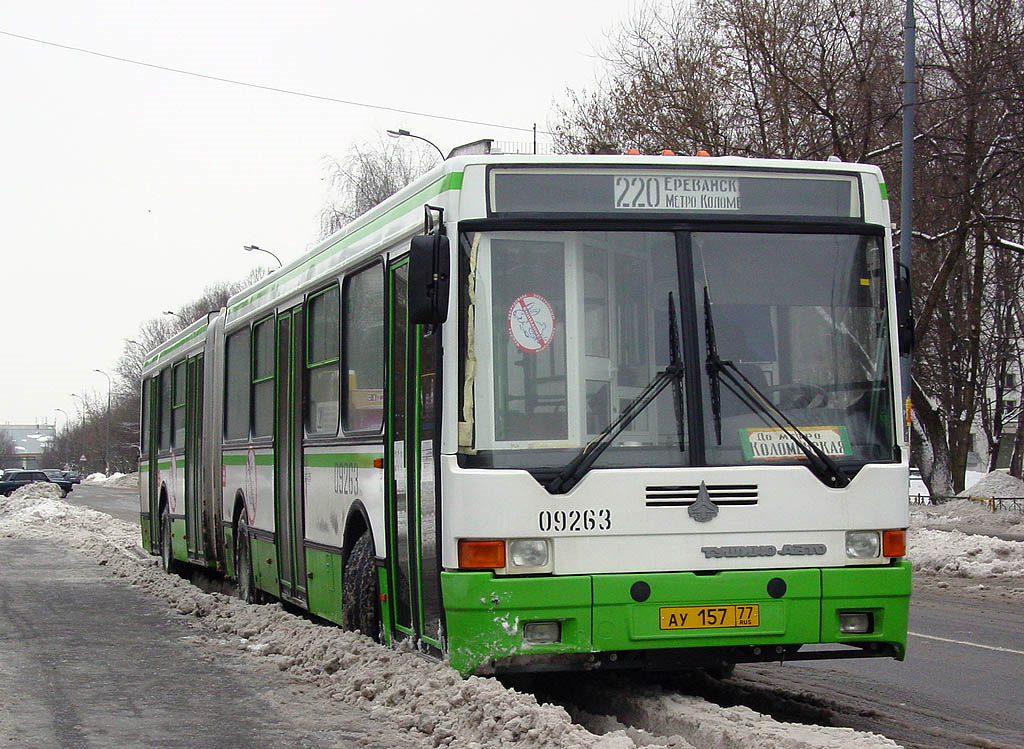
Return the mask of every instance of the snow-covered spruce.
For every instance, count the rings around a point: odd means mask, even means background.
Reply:
[[[189,616],[210,644],[224,643],[260,658],[270,659],[279,669],[314,686],[327,704],[334,701],[369,711],[375,718],[408,732],[409,746],[448,746],[475,749],[510,747],[629,749],[648,747],[738,749],[753,746],[775,746],[793,749],[897,746],[883,737],[849,729],[781,723],[745,707],[721,708],[696,697],[686,697],[655,689],[639,694],[610,693],[598,695],[599,701],[614,710],[616,717],[589,715],[585,722],[596,734],[575,723],[563,707],[539,704],[533,696],[510,690],[494,679],[474,677],[464,680],[445,665],[425,660],[413,652],[386,649],[357,634],[317,624],[287,612],[279,605],[250,606],[222,593],[206,593],[177,576],[164,574],[138,547],[138,527],[90,509],[71,505],[56,497],[54,487],[39,484],[22,488],[0,505],[0,537],[54,537],[98,561],[111,573],[163,600],[180,614]]]

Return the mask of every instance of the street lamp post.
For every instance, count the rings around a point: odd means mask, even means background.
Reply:
[[[111,409],[111,376],[103,370],[97,369],[92,370],[102,374],[108,379],[108,393],[107,404],[106,427],[105,460],[105,474],[110,476],[110,431]]]
[[[386,131],[389,136],[394,138],[407,137],[418,139],[428,144],[437,150],[443,162],[445,160],[445,156],[442,150],[433,142],[421,136],[412,133],[404,129],[398,129],[396,130],[388,130]]]
[[[262,252],[267,254],[274,258],[277,262],[279,267],[283,267],[283,264],[276,254],[268,250],[259,247],[254,245],[247,245],[242,247],[244,251],[251,252]]]

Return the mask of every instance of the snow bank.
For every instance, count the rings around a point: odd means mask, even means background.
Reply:
[[[51,537],[76,547],[115,575],[161,599],[180,614],[192,617],[203,640],[269,659],[282,671],[313,686],[326,705],[333,701],[358,707],[408,733],[410,746],[447,746],[477,749],[496,747],[631,749],[653,747],[741,749],[751,746],[775,746],[793,749],[836,747],[895,747],[890,739],[849,729],[782,723],[744,707],[721,708],[703,700],[658,690],[637,694],[609,693],[599,703],[618,717],[600,716],[588,722],[597,734],[577,725],[563,707],[538,703],[535,697],[507,688],[495,679],[474,677],[464,680],[445,665],[424,659],[413,651],[384,649],[361,635],[314,623],[285,611],[280,604],[253,606],[221,593],[205,593],[182,578],[166,574],[138,546],[138,527],[84,507],[71,505],[54,497],[37,495],[30,486],[0,505],[0,536]],[[644,724],[642,730],[631,727],[634,722]]]
[[[81,483],[92,485],[101,485],[111,488],[138,488],[139,484],[139,474],[135,472],[129,474],[125,474],[118,472],[114,472],[108,477],[101,473],[94,473],[87,476]]]
[[[981,479],[958,494],[957,497],[985,497],[1020,498],[1024,497],[1024,481],[1012,476],[1007,473],[997,470],[984,475]]]
[[[912,528],[908,534],[908,556],[915,571],[971,578],[986,578],[1003,576],[1024,578],[1024,542],[1004,540],[988,536],[968,534],[958,530],[950,531]]]

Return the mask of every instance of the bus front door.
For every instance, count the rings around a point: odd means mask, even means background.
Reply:
[[[186,532],[187,550],[190,559],[201,563],[205,562],[205,550],[203,542],[203,511],[202,482],[203,354],[188,359],[187,363],[185,464],[186,468],[185,482]]]
[[[277,389],[275,445],[275,504],[276,534],[281,598],[306,606],[307,600],[304,536],[304,492],[302,446],[303,435],[302,414],[303,315],[301,305],[277,316]]]
[[[388,275],[390,328],[387,441],[387,546],[389,590],[393,593],[386,597],[395,638],[416,637],[432,648],[441,649],[442,616],[437,511],[439,502],[435,484],[436,469],[437,419],[440,413],[439,368],[439,333],[433,334],[424,326],[408,324],[408,259],[391,264]]]

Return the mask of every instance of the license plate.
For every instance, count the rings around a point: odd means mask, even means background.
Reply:
[[[696,606],[686,607],[660,607],[660,630],[670,630],[742,627],[755,627],[759,625],[759,606],[756,604],[744,605]]]

